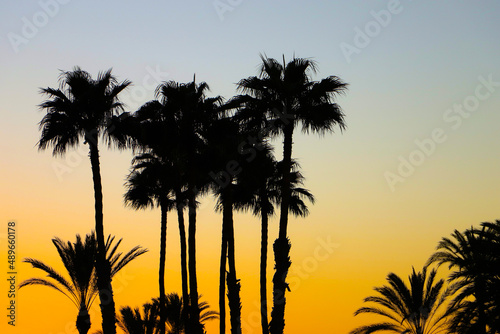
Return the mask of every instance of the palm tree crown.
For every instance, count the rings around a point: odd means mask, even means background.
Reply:
[[[99,73],[98,79],[92,79],[91,74],[76,67],[72,71],[62,72],[60,78],[60,89],[46,88],[40,91],[49,98],[39,106],[47,112],[40,122],[41,136],[37,146],[42,150],[52,146],[54,155],[63,155],[68,148],[77,146],[82,138],[89,147],[89,153],[92,171],[95,205],[95,230],[98,249],[96,263],[97,283],[99,287],[100,299],[108,301],[100,303],[102,316],[103,330],[105,334],[116,334],[115,317],[115,307],[111,282],[110,268],[105,258],[105,247],[103,217],[103,197],[100,170],[98,140],[101,135],[110,133],[107,126],[112,115],[124,107],[118,98],[118,94],[131,84],[128,80],[118,83],[115,77],[111,75],[111,70]]]
[[[118,99],[118,94],[131,84],[128,80],[119,83],[109,70],[100,73],[95,81],[89,73],[76,66],[73,71],[62,72],[60,77],[61,89],[45,88],[40,91],[50,98],[39,106],[48,111],[40,123],[42,134],[38,144],[40,149],[45,149],[52,145],[54,154],[64,154],[68,148],[77,146],[82,138],[86,142],[97,139],[100,134],[107,131],[107,123],[112,115],[123,109],[123,105]]]
[[[360,308],[354,313],[357,315],[364,313],[368,313],[377,314],[386,318],[388,321],[360,327],[352,331],[351,334],[368,334],[382,331],[403,334],[435,334],[447,331],[446,312],[440,313],[447,293],[444,287],[444,280],[440,280],[436,281],[436,270],[432,270],[428,276],[426,267],[424,267],[422,272],[417,272],[413,269],[412,273],[409,277],[409,286],[406,285],[400,277],[391,272],[387,277],[388,285],[374,288],[378,295],[365,298],[364,301],[375,305]]]

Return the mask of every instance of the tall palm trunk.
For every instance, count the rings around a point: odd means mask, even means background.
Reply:
[[[202,334],[203,330],[199,320],[200,313],[198,305],[198,291],[197,284],[196,261],[196,192],[195,187],[191,184],[189,191],[188,205],[189,207],[188,212],[189,216],[188,239],[188,251],[189,255],[188,264],[189,268],[190,302],[189,307],[190,311],[189,328],[188,333],[198,334]]]
[[[290,173],[292,149],[293,123],[289,123],[284,129],[283,158],[283,182],[281,188],[281,201],[279,231],[279,236],[276,240],[273,246],[275,257],[275,273],[273,279],[273,309],[271,314],[270,331],[271,334],[282,334],[284,329],[285,306],[286,302],[285,293],[288,286],[286,279],[291,263],[289,255],[291,245],[287,237],[288,212],[290,193]]]
[[[290,172],[291,166],[293,130],[293,124],[291,123],[285,127],[284,131],[283,154],[283,181],[281,187],[281,204],[280,211],[279,234],[279,239],[287,239],[288,213],[290,194]]]
[[[106,250],[104,238],[103,215],[103,200],[101,180],[97,136],[94,134],[86,136],[86,140],[89,145],[94,190],[95,204],[95,229],[98,248],[96,262],[97,284],[99,290],[100,306],[102,317],[102,328],[104,334],[116,334],[115,319],[115,306],[111,282],[111,270],[109,262],[106,259]]]
[[[265,186],[260,188],[261,208],[261,218],[262,222],[261,227],[261,245],[260,268],[260,291],[261,313],[261,318],[262,334],[269,334],[269,326],[267,312],[267,264],[268,242],[268,220],[269,218],[267,204],[268,206],[268,200],[266,194],[266,190]]]
[[[90,316],[87,309],[85,305],[81,305],[79,311],[77,318],[76,324],[76,328],[77,328],[79,334],[87,334],[91,326]]]
[[[474,284],[474,288],[475,292],[474,294],[478,308],[477,330],[480,331],[476,334],[488,333],[488,319],[486,309],[486,301],[489,299],[485,295],[485,287],[486,285],[482,278],[477,278]]]
[[[220,266],[219,289],[219,319],[220,323],[219,328],[219,334],[225,334],[226,317],[225,302],[225,294],[226,276],[227,254],[227,246],[228,248],[227,239],[227,233],[225,224],[223,222],[222,227],[222,240],[221,245]]]
[[[224,224],[227,232],[228,260],[228,265],[229,269],[227,277],[228,295],[228,301],[230,314],[231,332],[233,334],[241,334],[241,312],[240,289],[240,283],[236,276],[235,253],[234,225],[233,218],[233,204],[231,190],[231,184],[226,189],[226,195],[223,201],[223,226]]]
[[[176,194],[176,205],[178,220],[180,239],[181,266],[181,268],[182,293],[183,305],[189,305],[188,277],[187,266],[187,254],[186,235],[184,219],[184,206],[182,203],[181,191],[177,189]],[[188,319],[187,309],[189,309],[185,306],[182,310],[182,318],[185,325]]]
[[[167,316],[166,312],[167,313],[165,301],[165,274],[166,252],[167,221],[167,205],[166,201],[163,197],[160,202],[161,212],[161,221],[160,244],[160,252],[159,275],[159,300],[160,322],[159,326],[160,330],[159,333],[164,334]]]

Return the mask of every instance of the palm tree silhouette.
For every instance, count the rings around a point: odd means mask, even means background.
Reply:
[[[247,198],[238,201],[237,208],[244,211],[251,210],[254,215],[261,217],[261,241],[260,264],[260,291],[261,313],[261,325],[263,334],[269,333],[269,327],[267,313],[267,263],[268,241],[268,230],[269,218],[275,213],[275,205],[279,205],[281,198],[280,193],[282,181],[282,173],[281,162],[277,162],[274,158],[270,149],[262,143],[260,143],[260,150],[256,151],[255,159],[251,163],[251,167],[243,169],[241,176],[243,192],[242,196]],[[298,171],[299,167],[295,161],[292,161],[292,171],[290,176],[291,184],[291,195],[290,199],[289,212],[296,216],[305,217],[309,212],[304,200],[308,200],[314,204],[315,200],[313,195],[306,189],[300,187],[304,181],[303,175]]]
[[[217,199],[216,210],[222,213],[222,235],[220,265],[219,298],[220,325],[219,332],[225,334],[225,284],[227,279],[228,295],[228,300],[230,312],[231,334],[241,334],[241,315],[240,282],[236,274],[233,209],[237,206],[238,174],[245,168],[243,160],[238,148],[245,135],[241,130],[240,124],[230,117],[224,117],[215,121],[209,126],[208,137],[208,152],[212,161],[210,174],[212,178],[211,184],[213,192]],[[226,264],[229,268],[226,279]],[[213,170],[219,170],[218,174],[214,174]]]
[[[160,99],[160,103],[169,111],[166,121],[168,125],[171,145],[169,149],[171,155],[175,160],[175,165],[182,187],[182,201],[177,201],[179,208],[183,209],[185,199],[188,206],[188,268],[190,305],[195,305],[189,308],[190,313],[187,331],[201,334],[203,330],[199,320],[200,314],[198,307],[198,290],[196,266],[196,226],[197,200],[198,196],[206,192],[209,181],[208,172],[203,169],[206,159],[206,136],[207,126],[218,117],[218,109],[222,101],[220,97],[207,98],[206,93],[210,87],[204,82],[198,84],[194,81],[187,83],[179,83],[172,81],[164,83],[157,88],[157,95]],[[181,190],[180,186],[175,194],[181,196]]]
[[[40,278],[32,278],[24,281],[18,286],[21,288],[30,285],[40,285],[50,287],[62,293],[70,299],[79,310],[76,323],[77,330],[81,334],[86,334],[91,327],[90,317],[88,312],[98,292],[95,264],[97,255],[97,244],[94,232],[86,235],[85,240],[82,241],[81,235],[76,235],[76,243],[65,242],[58,238],[51,239],[56,248],[70,279],[68,280],[54,269],[41,261],[31,258],[24,259],[23,262],[29,263],[35,268],[44,271],[50,279]],[[131,261],[148,251],[137,246],[124,255],[116,252],[122,238],[113,246],[114,237],[109,236],[105,244],[106,254],[106,260],[110,265],[112,277]]]
[[[99,73],[97,79],[92,79],[91,74],[76,67],[71,71],[62,72],[60,77],[61,89],[45,88],[41,92],[49,98],[39,106],[47,112],[40,122],[41,137],[38,143],[39,149],[43,150],[53,146],[53,155],[64,155],[69,148],[77,146],[82,138],[89,147],[94,189],[95,205],[95,227],[98,249],[96,262],[97,282],[99,289],[100,304],[102,316],[102,325],[105,334],[116,334],[115,317],[115,307],[111,283],[111,270],[105,258],[105,248],[103,218],[103,200],[99,159],[98,139],[102,135],[107,135],[107,122],[113,114],[123,108],[117,96],[130,84],[129,80],[118,83],[115,77],[111,75],[111,70]]]
[[[128,306],[120,308],[120,315],[117,320],[118,327],[122,329],[126,334],[156,334],[160,332],[159,326],[157,305],[154,305],[150,303],[143,304],[143,310],[142,314],[138,307],[133,309]]]
[[[205,155],[206,149],[206,128],[218,114],[217,110],[222,102],[221,97],[208,98],[205,93],[209,88],[207,84],[203,82],[198,84],[194,81],[179,85],[179,107],[175,111],[175,118],[177,141],[176,151],[181,158],[179,167],[184,173],[186,184],[186,195],[188,207],[189,226],[188,231],[188,261],[190,297],[190,319],[187,330],[196,334],[202,334],[203,330],[200,321],[200,311],[198,307],[198,290],[196,266],[196,228],[197,198],[206,191],[209,180],[207,171],[202,168],[207,160]]]
[[[485,246],[485,250],[490,253],[491,258],[491,266],[489,267],[487,285],[487,294],[489,297],[488,303],[489,307],[489,325],[491,333],[500,333],[500,220],[497,220],[493,223],[489,222],[485,222],[480,225],[484,228],[485,239],[488,241]]]
[[[179,228],[181,236],[181,263],[185,264],[185,235],[183,213],[186,202],[188,207],[188,266],[189,276],[182,266],[184,304],[196,305],[191,307],[187,331],[202,334],[202,327],[199,321],[197,276],[196,271],[196,212],[198,196],[206,192],[209,180],[208,172],[201,168],[205,165],[206,157],[206,128],[218,115],[218,109],[222,101],[220,97],[209,98],[205,96],[209,86],[203,82],[198,84],[194,81],[187,83],[180,83],[173,81],[165,82],[157,87],[156,96],[158,100],[147,103],[138,110],[135,116],[139,118],[141,126],[131,130],[132,135],[142,138],[137,145],[149,148],[156,156],[171,161],[173,169],[171,179],[176,181],[173,185],[179,221]],[[117,118],[117,129],[115,133],[120,139],[123,146],[131,141],[120,129],[120,123],[129,123],[127,117]],[[189,296],[191,303],[187,301],[187,281],[189,281]]]
[[[126,203],[135,209],[143,209],[149,207],[160,207],[161,211],[160,253],[159,276],[160,324],[164,324],[166,320],[165,297],[165,273],[166,251],[167,221],[167,214],[175,205],[175,201],[170,197],[173,190],[173,183],[171,179],[172,163],[150,153],[144,153],[135,157],[132,162],[132,170],[127,178],[126,184],[127,190],[124,196]],[[160,328],[160,334],[165,334],[165,328]]]
[[[449,291],[455,296],[449,307],[449,313],[453,316],[452,329],[461,333],[498,333],[500,316],[498,302],[500,282],[500,250],[499,246],[500,240],[500,221],[494,223],[482,223],[482,229],[469,228],[462,233],[456,230],[452,233],[452,238],[444,238],[439,242],[436,253],[431,256],[427,263],[436,263],[440,266],[446,263],[452,271],[448,279],[452,284]]]
[[[113,135],[122,148],[130,148],[141,153],[153,157],[164,165],[168,164],[169,168],[162,177],[172,187],[172,191],[175,196],[174,202],[177,213],[180,239],[182,295],[185,304],[189,304],[189,299],[187,261],[187,248],[184,218],[184,210],[186,203],[186,182],[182,164],[182,157],[174,144],[178,141],[175,116],[179,107],[182,87],[178,83],[171,81],[158,86],[156,92],[156,100],[148,102],[133,114],[125,113],[112,119],[114,130]]]
[[[259,124],[272,136],[282,134],[284,138],[283,145],[283,178],[281,193],[282,198],[280,206],[279,235],[274,244],[275,262],[275,274],[273,280],[273,308],[271,316],[270,330],[271,334],[282,334],[284,327],[284,317],[286,300],[285,291],[288,287],[286,277],[291,264],[289,256],[290,245],[287,234],[288,216],[290,200],[290,174],[292,158],[293,131],[301,123],[303,132],[316,132],[320,134],[333,131],[334,127],[338,125],[341,130],[345,128],[344,118],[340,106],[333,102],[334,96],[346,92],[347,84],[334,75],[317,82],[311,80],[311,72],[316,72],[316,63],[310,59],[294,58],[286,64],[283,58],[283,65],[274,59],[261,56],[262,63],[259,76],[255,76],[243,79],[238,83],[238,90],[245,95],[238,96],[232,101],[233,105],[240,105],[239,112],[241,118],[252,119],[254,123]]]
[[[372,303],[372,306],[362,307],[355,312],[355,315],[366,313],[379,315],[385,317],[387,321],[360,327],[350,332],[350,334],[368,334],[381,331],[388,332],[411,334],[435,334],[448,331],[446,316],[446,312],[441,313],[447,293],[443,279],[436,281],[436,270],[432,270],[427,277],[427,267],[424,267],[422,271],[417,273],[414,269],[412,273],[409,277],[409,286],[406,285],[400,277],[391,272],[387,277],[388,284],[374,289],[378,294],[364,299],[364,302]]]
[[[185,320],[183,316],[184,312],[184,305],[182,300],[177,293],[169,293],[166,297],[167,320],[168,334],[177,334],[186,333],[186,324]],[[204,329],[204,323],[207,321],[214,320],[218,318],[218,312],[211,310],[209,310],[209,306],[207,302],[198,302],[197,307],[200,311],[200,322],[203,331]],[[159,300],[155,298],[151,304],[156,305],[159,303]]]
[[[159,298],[155,298],[150,302],[143,305],[143,315],[138,308],[122,307],[120,311],[121,315],[118,319],[118,326],[127,334],[155,334],[159,333],[161,327],[168,327],[167,334],[177,334],[186,333],[186,324],[184,316],[185,313],[182,299],[177,293],[171,293],[166,295],[165,302],[165,307],[167,310],[167,316],[166,321],[160,328],[159,311]],[[208,310],[209,306],[206,302],[201,302],[197,304],[200,311],[200,320],[203,330],[205,321],[213,320],[217,318],[217,312]]]

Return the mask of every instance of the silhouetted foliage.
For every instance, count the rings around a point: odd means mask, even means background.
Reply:
[[[97,281],[95,269],[95,262],[97,255],[97,245],[95,234],[91,233],[86,235],[84,242],[78,234],[75,243],[65,242],[58,238],[51,239],[56,248],[70,279],[68,280],[52,268],[41,261],[31,258],[24,259],[23,262],[29,263],[35,268],[44,271],[49,279],[41,278],[32,278],[24,281],[20,284],[20,288],[30,285],[40,285],[50,287],[62,293],[70,299],[75,305],[79,311],[76,322],[76,326],[80,334],[86,334],[91,326],[89,313],[88,312],[94,300],[98,293]],[[147,251],[138,246],[135,247],[124,255],[117,252],[121,239],[117,243],[113,245],[114,237],[109,236],[105,245],[106,249],[106,259],[110,265],[111,269],[111,278],[125,266],[125,265]]]
[[[175,293],[166,294],[165,302],[166,316],[165,322],[162,327],[159,315],[160,303],[159,298],[155,298],[150,302],[143,305],[142,312],[137,308],[133,309],[129,307],[122,307],[120,311],[121,315],[118,319],[118,326],[127,334],[156,334],[160,333],[160,328],[167,328],[166,334],[182,334],[186,333],[186,324],[184,316],[184,307],[181,297]],[[197,304],[200,311],[200,322],[204,330],[204,322],[217,319],[217,312],[209,310],[209,305],[205,302],[201,302]]]
[[[273,310],[271,314],[270,330],[271,334],[282,334],[284,329],[284,319],[286,299],[285,292],[288,288],[286,279],[291,262],[289,256],[290,245],[287,234],[288,216],[290,201],[290,174],[292,162],[292,153],[293,133],[296,127],[301,123],[303,132],[316,132],[321,134],[332,131],[336,125],[341,129],[345,127],[344,116],[339,105],[333,102],[335,96],[344,93],[348,85],[334,75],[317,82],[311,80],[311,74],[316,72],[316,63],[310,59],[294,58],[286,64],[283,58],[283,64],[272,58],[261,56],[262,63],[259,76],[255,76],[240,80],[238,87],[239,91],[246,95],[240,95],[232,99],[228,104],[238,109],[237,117],[243,119],[261,129],[263,133],[273,136],[283,135],[283,169],[282,176],[279,233],[278,240],[274,242],[275,258],[275,274],[273,280]]]
[[[370,313],[377,314],[386,318],[385,322],[378,323],[360,327],[350,332],[352,334],[368,334],[381,331],[386,332],[413,334],[436,334],[447,330],[446,312],[443,306],[448,293],[444,288],[444,279],[436,280],[436,270],[432,270],[427,276],[427,269],[425,266],[422,271],[417,273],[414,269],[412,273],[409,277],[409,286],[406,285],[400,277],[391,272],[387,277],[388,284],[374,289],[378,294],[364,299],[364,302],[372,303],[372,306],[363,307],[357,310],[354,314]]]
[[[493,223],[483,223],[481,230],[473,227],[462,232],[455,230],[450,238],[444,238],[438,243],[437,251],[429,258],[429,263],[436,263],[440,265],[447,265],[451,272],[448,279],[451,284],[450,288],[453,299],[449,307],[449,312],[452,316],[452,329],[459,333],[470,334],[492,334],[500,332],[500,310],[499,306],[500,276],[500,220]]]
[[[171,162],[151,153],[144,153],[135,157],[132,162],[132,172],[128,175],[126,184],[127,190],[125,194],[125,202],[134,208],[138,209],[149,207],[160,207],[161,213],[160,248],[159,277],[160,319],[160,323],[165,323],[166,311],[164,307],[165,293],[165,274],[166,252],[167,224],[167,214],[175,205],[175,200],[171,198],[174,191],[175,182],[172,181],[171,175],[173,167]],[[166,329],[161,329],[159,334],[164,334]]]
[[[90,158],[93,178],[95,203],[95,228],[98,246],[98,253],[96,269],[101,303],[102,322],[104,334],[115,334],[115,307],[111,282],[110,269],[105,259],[105,248],[103,218],[103,207],[101,177],[100,173],[98,140],[101,135],[109,138],[107,124],[113,115],[124,108],[117,97],[130,84],[129,80],[118,83],[115,77],[111,75],[111,70],[99,73],[97,79],[93,79],[89,73],[76,66],[72,71],[62,72],[60,78],[60,89],[48,88],[41,89],[41,93],[48,96],[47,100],[39,106],[47,112],[40,122],[41,136],[37,146],[42,150],[53,146],[53,155],[63,155],[69,148],[76,147],[82,139],[89,145]]]

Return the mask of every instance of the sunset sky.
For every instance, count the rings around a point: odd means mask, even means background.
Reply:
[[[347,94],[336,99],[344,111],[348,129],[323,136],[298,134],[294,139],[293,155],[301,165],[307,186],[317,201],[306,219],[291,219],[289,226],[292,266],[288,277],[292,291],[287,297],[285,333],[345,333],[375,318],[352,315],[375,286],[383,284],[389,271],[406,278],[413,267],[420,270],[442,237],[480,223],[498,219],[500,199],[500,3],[496,1],[264,1],[260,0],[124,1],[31,0],[3,2],[0,17],[0,97],[1,190],[0,195],[1,255],[7,257],[7,222],[14,221],[17,226],[17,283],[41,273],[19,260],[26,257],[38,258],[64,272],[51,239],[56,236],[73,242],[77,233],[84,235],[94,228],[93,188],[87,147],[82,145],[61,159],[37,150],[38,123],[44,115],[37,106],[43,101],[39,87],[57,87],[60,71],[78,66],[94,75],[111,67],[118,80],[130,80],[135,84],[121,96],[130,112],[152,98],[156,85],[165,80],[206,81],[213,94],[229,98],[236,94],[235,82],[257,73],[261,53],[274,58],[311,57],[319,63],[316,80],[335,74],[350,84]],[[123,206],[124,181],[129,169],[132,153],[109,150],[103,145],[101,149],[105,232],[123,239],[121,250],[126,251],[138,244],[150,250],[129,265],[113,280],[117,306],[137,307],[157,296],[160,218],[159,210],[135,211]],[[65,296],[45,287],[26,287],[17,292],[16,327],[9,326],[2,315],[1,333],[74,334],[77,310]],[[242,323],[244,334],[260,333],[258,276],[259,272],[260,220],[248,214],[235,215],[237,270],[242,286]],[[199,291],[213,309],[217,310],[221,215],[213,212],[213,199],[205,197],[199,210],[197,234]],[[176,213],[168,215],[166,291],[180,292],[179,244]],[[8,306],[5,259],[0,297],[3,313]],[[101,327],[97,300],[93,307],[91,333]],[[270,245],[277,236],[277,218],[270,225]],[[218,332],[218,320],[207,324],[208,334]],[[281,159],[281,139],[276,139],[276,156]],[[268,273],[273,274],[273,260],[270,252]]]

